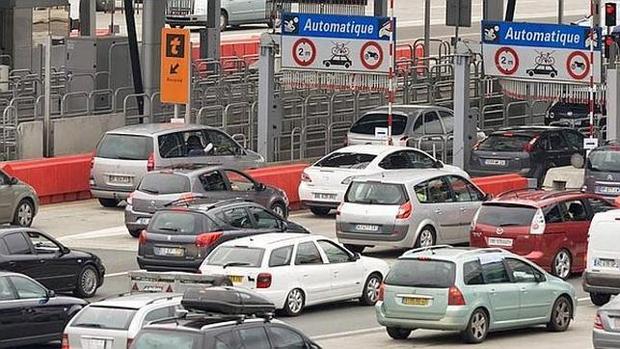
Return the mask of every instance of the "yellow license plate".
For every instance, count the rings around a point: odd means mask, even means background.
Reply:
[[[427,306],[429,303],[429,299],[425,298],[416,298],[407,297],[403,298],[403,304],[407,305],[422,306]]]
[[[243,276],[231,275],[229,277],[230,281],[234,284],[242,283],[243,281]]]

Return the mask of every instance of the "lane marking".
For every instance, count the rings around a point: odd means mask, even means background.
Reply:
[[[127,276],[129,272],[130,271],[125,271],[127,272],[122,272],[107,274],[103,277],[106,278],[111,278],[123,276]]]
[[[382,331],[386,328],[383,327],[372,327],[374,328],[369,328],[357,330],[341,332],[337,333],[330,334],[311,337],[312,340],[323,340],[336,338],[345,337],[363,334],[367,334]]]
[[[112,237],[124,235],[130,235],[127,231],[125,225],[121,226],[97,230],[65,236],[58,238],[59,241],[63,242],[77,240],[82,240],[94,238],[99,238]]]

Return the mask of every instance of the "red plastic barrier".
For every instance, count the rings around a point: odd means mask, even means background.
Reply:
[[[528,188],[529,184],[527,178],[521,176],[516,174],[508,174],[506,175],[502,175],[485,177],[473,178],[472,181],[487,193],[496,196],[507,191],[513,190],[524,189]]]
[[[300,200],[298,194],[298,188],[300,184],[302,170],[309,166],[306,164],[294,164],[292,165],[288,165],[262,168],[248,171],[256,180],[270,186],[278,187],[286,192],[290,202],[291,209],[300,209]]]

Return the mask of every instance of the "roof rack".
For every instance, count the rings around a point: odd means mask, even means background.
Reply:
[[[580,194],[584,193],[580,190],[568,190],[564,191],[552,191],[547,194],[543,195],[541,198],[541,200],[543,200],[559,196],[570,194]]]
[[[412,254],[420,252],[429,251],[433,252],[431,251],[442,249],[452,249],[453,247],[454,246],[446,245],[436,245],[432,246],[416,248],[411,250],[406,251],[405,254]]]

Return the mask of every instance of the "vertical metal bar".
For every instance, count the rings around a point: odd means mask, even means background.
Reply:
[[[563,23],[564,5],[564,0],[558,0],[558,24],[562,24]]]
[[[43,136],[44,156],[49,157],[53,156],[51,145],[51,73],[51,66],[52,44],[52,36],[48,35],[46,42],[45,49],[45,82],[44,80],[45,88],[45,99],[44,104],[45,108],[44,117],[44,129]]]
[[[144,89],[141,68],[138,44],[133,5],[133,0],[124,0],[124,4],[125,16],[128,34],[129,45],[134,87],[134,91],[137,96],[136,98],[138,107],[139,115],[144,115],[144,101],[143,97]],[[144,5],[146,6],[152,1],[146,1]],[[149,20],[145,15],[144,21]],[[142,118],[140,118],[140,123],[142,123]]]
[[[431,0],[425,0],[424,15],[424,57],[430,57],[430,48],[431,26]],[[430,60],[426,59],[424,60],[427,70],[430,65]],[[414,55],[415,58],[415,51]],[[414,49],[415,50],[415,46]]]
[[[516,6],[516,0],[508,0],[507,5],[505,19],[505,21],[510,22],[512,22],[514,19],[515,12]]]

